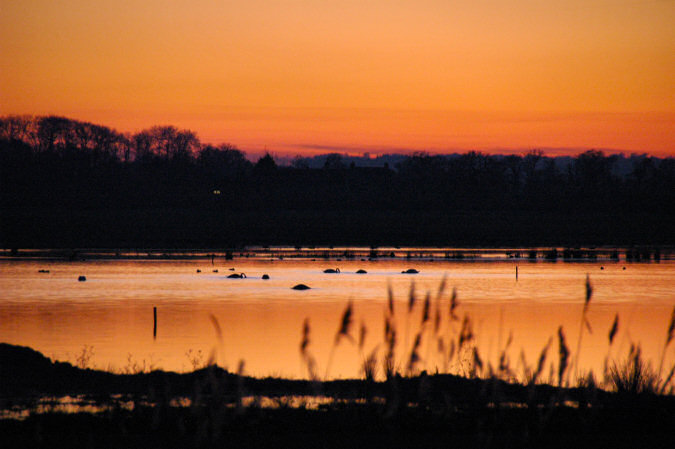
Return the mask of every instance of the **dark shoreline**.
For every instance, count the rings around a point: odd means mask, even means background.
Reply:
[[[580,388],[559,388],[546,385],[526,386],[493,379],[471,379],[450,375],[422,375],[406,378],[396,377],[384,382],[346,380],[322,382],[276,379],[259,379],[235,375],[215,366],[184,374],[157,372],[123,375],[73,367],[67,363],[55,363],[29,348],[0,344],[0,404],[4,408],[46,395],[87,395],[102,404],[117,393],[135,405],[132,410],[115,407],[99,413],[66,414],[55,412],[31,415],[23,420],[1,419],[0,428],[4,447],[203,447],[359,447],[387,448],[420,447],[623,447],[668,447],[675,436],[675,397],[650,394],[623,394],[607,392],[591,386]],[[351,400],[313,409],[287,407],[269,408],[238,405],[242,395],[281,397],[293,395],[318,395]],[[171,406],[170,399],[177,396],[190,397],[190,406]]]
[[[499,247],[485,248],[393,247],[335,247],[301,246],[254,246],[235,248],[196,248],[192,249],[170,248],[135,248],[131,249],[111,248],[26,248],[0,249],[0,261],[25,260],[81,261],[90,260],[231,260],[236,258],[271,259],[281,260],[285,259],[364,260],[405,260],[494,261],[511,261],[534,262],[540,261],[593,262],[597,261],[618,262],[657,262],[675,259],[675,246],[661,246],[651,245],[627,247],[616,246],[560,247]]]
[[[279,378],[260,378],[237,375],[214,365],[186,373],[164,371],[130,374],[118,374],[99,370],[78,368],[67,362],[54,362],[31,348],[4,343],[0,343],[0,398],[7,400],[33,396],[86,395],[104,396],[146,394],[150,391],[169,389],[171,395],[182,396],[194,394],[194,384],[212,382],[214,377],[223,382],[224,392],[233,398],[241,388],[249,394],[275,397],[292,395],[325,396],[337,399],[360,399],[387,398],[388,381],[368,381],[360,379],[331,380],[327,381],[294,380]],[[398,388],[403,396],[410,396],[411,401],[421,388],[427,389],[428,401],[439,400],[438,394],[442,391],[452,391],[453,398],[459,404],[469,403],[481,392],[498,388],[505,402],[522,403],[533,401],[538,404],[544,404],[559,396],[575,402],[585,402],[584,390],[580,388],[559,388],[543,384],[531,387],[499,380],[491,381],[467,378],[450,374],[438,374],[430,375],[425,373],[415,377],[397,377]],[[601,399],[611,398],[612,394],[598,389],[595,393]],[[675,397],[657,396],[675,405]]]

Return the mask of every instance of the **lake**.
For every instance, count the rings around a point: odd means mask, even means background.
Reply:
[[[77,262],[3,259],[0,263],[0,341],[32,347],[51,358],[119,372],[155,369],[187,371],[214,359],[219,365],[255,376],[308,377],[300,352],[303,323],[308,318],[310,329],[308,351],[315,357],[320,377],[360,377],[361,360],[375,351],[381,361],[388,284],[393,290],[395,324],[397,331],[397,365],[404,371],[414,340],[422,325],[425,294],[430,291],[430,316],[422,331],[417,370],[461,372],[471,369],[468,351],[448,362],[449,340],[456,341],[465,315],[471,319],[475,345],[484,364],[498,365],[503,348],[513,371],[521,376],[524,364],[535,365],[543,347],[553,338],[548,355],[546,377],[558,360],[558,328],[562,326],[568,347],[575,356],[585,298],[585,284],[587,273],[594,291],[586,314],[591,329],[584,328],[579,360],[580,370],[602,371],[603,361],[624,358],[632,344],[640,344],[643,354],[658,368],[675,297],[675,261],[666,259],[656,263],[634,263],[601,259],[581,262],[549,262],[493,258],[466,260],[409,260],[385,257],[375,260],[322,260],[261,257],[233,259],[209,258],[193,260],[97,260]],[[353,305],[351,339],[343,337],[333,350],[342,315],[350,300]],[[449,320],[449,305],[453,287],[458,294],[457,320]],[[609,348],[608,334],[617,313],[620,321],[614,344]],[[414,282],[416,300],[412,313],[408,313],[410,283]],[[675,345],[671,345],[665,359],[668,367],[675,362]],[[157,335],[153,337],[153,307],[157,307]],[[290,288],[301,282],[312,289],[299,292]],[[229,273],[246,273],[246,279],[228,279]],[[438,300],[437,292],[444,277],[447,287]],[[325,274],[325,268],[339,268],[341,273]],[[410,267],[421,271],[417,274],[401,274]],[[363,346],[359,346],[362,326],[366,332]],[[435,315],[438,306],[440,322],[436,328]],[[368,274],[356,274],[357,269],[366,269]],[[86,282],[78,282],[79,275],[86,275]]]

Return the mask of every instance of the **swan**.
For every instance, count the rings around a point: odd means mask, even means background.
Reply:
[[[334,268],[336,269],[326,269],[322,272],[327,273],[340,273],[340,269],[338,268]]]
[[[267,280],[270,279],[269,275],[267,274],[263,274],[262,277],[263,280]]]
[[[358,274],[366,274],[367,272],[367,271],[363,269],[359,269],[359,270],[355,272]]]
[[[410,269],[403,271],[400,273],[407,274],[415,274],[419,273],[419,271],[415,269],[411,268]]]
[[[292,289],[297,290],[306,290],[310,289],[310,287],[304,284],[298,284],[294,286],[293,285]]]
[[[231,278],[246,278],[246,277],[245,273],[242,273],[238,274],[235,273],[228,276],[226,277]]]

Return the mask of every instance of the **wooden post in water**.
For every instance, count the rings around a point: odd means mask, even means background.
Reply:
[[[153,329],[153,339],[156,339],[157,331],[157,307],[153,307],[154,322]]]
[[[518,266],[516,265],[515,269],[515,273],[516,281],[518,281]]]

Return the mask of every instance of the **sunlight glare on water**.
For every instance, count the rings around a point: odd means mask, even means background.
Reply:
[[[463,362],[446,365],[445,356],[438,352],[438,337],[456,339],[461,321],[448,322],[450,293],[456,287],[460,304],[457,313],[472,319],[477,346],[484,360],[496,365],[511,332],[514,338],[507,352],[512,367],[518,365],[522,352],[528,364],[534,364],[543,346],[563,326],[569,348],[575,351],[584,299],[586,273],[590,275],[594,291],[587,317],[593,334],[584,329],[579,366],[599,372],[608,353],[608,333],[616,313],[619,317],[619,334],[609,353],[613,359],[625,356],[631,343],[641,343],[644,355],[658,366],[675,297],[675,264],[672,260],[649,264],[601,261],[579,263],[518,261],[519,279],[515,280],[515,261],[409,261],[398,259],[368,261],[236,259],[232,261],[216,260],[213,266],[210,260],[123,260],[76,262],[34,261],[0,261],[0,341],[33,347],[51,358],[75,363],[85,347],[91,347],[87,366],[119,372],[154,369],[186,371],[213,358],[221,365],[235,371],[243,359],[245,374],[261,376],[307,377],[299,350],[303,321],[308,317],[311,328],[309,350],[316,359],[319,373],[323,377],[342,313],[350,300],[354,302],[353,343],[344,338],[335,351],[328,377],[360,377],[361,359],[377,348],[381,354],[388,282],[394,291],[397,334],[397,364],[403,369],[416,333],[421,329],[423,299],[428,290],[432,298],[431,317],[422,336],[420,369],[462,372]],[[414,280],[417,300],[412,314],[407,314],[410,285]],[[363,351],[356,344],[362,322],[367,331]],[[435,297],[444,275],[448,286],[438,303]],[[153,306],[158,308],[157,338],[153,339]],[[436,306],[440,311],[440,329],[435,334],[433,322]],[[290,288],[301,282],[312,289],[298,292]],[[218,339],[211,315],[222,329],[222,342]],[[227,279],[230,273],[246,273],[246,279]],[[340,268],[341,274],[323,274],[325,268]],[[413,276],[400,273],[409,267],[421,271]],[[673,346],[667,355],[667,363],[675,361]],[[549,355],[553,361],[558,348],[554,344]],[[77,282],[78,275],[86,275],[87,282]],[[261,280],[262,274],[268,274],[271,280]],[[362,267],[368,274],[355,274]]]

